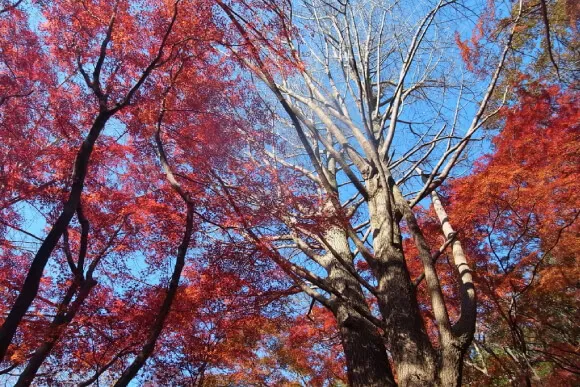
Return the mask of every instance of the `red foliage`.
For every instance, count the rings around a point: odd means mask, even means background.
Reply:
[[[226,171],[240,171],[240,181],[255,177],[258,171],[249,169],[248,151],[263,147],[272,137],[263,130],[263,109],[255,95],[254,86],[240,75],[237,61],[217,51],[216,45],[237,39],[221,22],[215,2],[201,0],[176,2],[160,0],[129,2],[61,0],[20,5],[0,15],[0,92],[0,254],[0,311],[5,317],[13,305],[44,232],[56,221],[71,190],[71,170],[89,130],[102,110],[115,111],[99,134],[92,152],[80,201],[84,216],[75,215],[51,255],[36,297],[21,322],[1,367],[15,373],[22,370],[39,347],[56,336],[56,343],[44,361],[37,380],[48,384],[95,379],[114,381],[138,352],[148,336],[165,294],[176,250],[183,236],[185,205],[161,165],[153,144],[157,130],[173,174],[195,206],[194,232],[177,295],[149,366],[140,377],[164,383],[194,378],[243,380],[269,378],[267,371],[251,364],[259,361],[264,340],[295,324],[281,313],[290,294],[295,293],[279,270],[249,247],[228,242],[227,227],[233,224],[230,206],[216,194],[216,175],[226,176]],[[94,284],[85,300],[80,295],[86,279],[80,279],[76,265],[85,276],[94,263]],[[62,311],[73,314],[70,321],[53,328],[56,315]],[[264,21],[264,31],[273,36],[280,27]]]
[[[542,363],[558,368],[559,381],[573,376],[568,370],[578,370],[578,362],[573,358],[575,330],[570,308],[577,307],[578,293],[576,282],[580,275],[578,258],[580,250],[578,211],[580,203],[577,193],[580,188],[579,171],[580,112],[577,93],[572,90],[562,91],[557,87],[531,84],[520,89],[518,104],[502,112],[505,123],[501,133],[494,139],[494,152],[479,161],[473,175],[453,181],[448,191],[452,221],[467,242],[470,255],[476,262],[476,279],[481,290],[480,303],[485,313],[481,314],[480,333],[489,336],[488,341],[496,340],[498,345],[511,346],[514,351],[524,352],[537,372],[542,373]],[[525,372],[531,372],[525,364],[515,364]],[[523,337],[533,337],[523,340],[516,332],[525,332]]]

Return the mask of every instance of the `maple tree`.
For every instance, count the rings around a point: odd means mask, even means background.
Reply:
[[[479,161],[472,175],[452,182],[448,194],[451,207],[461,206],[462,210],[453,219],[472,244],[473,256],[478,258],[478,281],[482,288],[482,307],[488,311],[481,316],[479,339],[484,365],[489,360],[495,371],[486,371],[487,376],[497,378],[506,377],[516,383],[531,384],[547,377],[547,372],[553,372],[551,380],[564,382],[578,376],[578,358],[574,353],[577,337],[573,314],[577,306],[577,291],[575,281],[578,277],[578,197],[574,193],[578,190],[577,168],[579,164],[578,141],[578,97],[575,91],[531,82],[519,88],[517,104],[504,112],[505,124],[500,133],[494,140],[494,153]],[[473,189],[482,194],[476,196],[472,195]]]
[[[88,125],[90,129],[75,156],[73,174],[71,179],[69,195],[53,226],[36,253],[24,282],[22,288],[0,330],[0,358],[3,358],[20,322],[36,296],[43,271],[50,256],[78,208],[86,177],[90,158],[96,141],[110,118],[129,104],[162,57],[165,46],[173,25],[173,20],[164,32],[162,40],[157,50],[153,49],[153,55],[142,65],[143,69],[132,83],[127,86],[127,78],[131,80],[137,69],[130,66],[118,66],[119,71],[102,74],[109,79],[101,79],[103,68],[105,64],[109,42],[113,39],[113,29],[118,18],[124,20],[118,13],[126,10],[120,9],[118,5],[103,4],[95,9],[85,11],[87,20],[82,20],[82,9],[66,10],[72,5],[65,2],[59,8],[55,3],[51,11],[56,13],[56,20],[47,27],[56,29],[54,38],[58,39],[55,50],[66,51],[70,50],[75,54],[61,57],[63,72],[68,73],[73,68],[79,71],[97,103],[87,116],[81,118],[80,123]],[[74,32],[72,26],[91,21],[95,30],[91,36],[86,29],[84,36],[68,36],[67,31]],[[94,68],[90,76],[84,68],[82,63],[92,59]],[[68,10],[73,17],[57,13]],[[66,23],[59,27],[57,20]]]
[[[7,153],[3,169],[3,245],[5,319],[2,326],[2,354],[9,366],[2,373],[20,370],[15,385],[30,385],[50,356],[78,358],[77,375],[84,375],[93,364],[96,370],[84,385],[108,372],[117,379],[116,385],[128,385],[152,354],[178,291],[186,257],[206,247],[198,243],[205,229],[199,224],[219,216],[212,208],[204,178],[228,165],[226,161],[242,147],[246,137],[238,134],[241,121],[232,115],[235,108],[252,113],[252,95],[233,74],[236,66],[210,47],[212,42],[222,42],[223,32],[213,21],[211,4],[200,2],[152,2],[140,5],[123,2],[63,2],[15,4],[2,13],[2,27],[18,45],[3,41],[2,127]],[[106,324],[87,343],[96,351],[92,363],[82,365],[81,344],[66,350],[63,343],[71,343],[71,325],[81,332],[92,333],[101,323],[118,325],[114,353],[106,342]],[[177,255],[167,292],[161,287],[137,285],[133,266],[142,262],[149,266],[149,282],[165,279],[155,268],[165,266],[177,247]],[[21,228],[32,210],[45,218],[49,232],[43,239]],[[22,233],[38,242],[34,256],[11,237],[11,232]],[[139,291],[151,295],[151,303],[130,301]],[[97,308],[113,309],[112,316],[86,311],[87,304]],[[139,50],[131,49],[127,42],[138,39]],[[47,383],[57,375],[41,372]],[[197,19],[186,17],[194,8]],[[126,312],[134,314],[133,318],[120,317]],[[45,20],[34,20],[35,11]],[[176,182],[177,167],[182,174]],[[229,98],[220,98],[227,90]]]

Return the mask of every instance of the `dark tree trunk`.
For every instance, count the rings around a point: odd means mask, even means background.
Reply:
[[[386,264],[382,264],[379,278],[379,308],[385,321],[385,335],[396,367],[399,386],[432,386],[436,384],[437,373],[436,366],[436,354],[432,347],[423,323],[406,268],[399,258],[403,255],[393,252]]]
[[[126,387],[143,366],[154,351],[155,345],[162,331],[166,319],[169,313],[177,292],[182,271],[185,264],[185,259],[193,231],[193,217],[194,207],[192,203],[188,201],[187,205],[186,228],[182,241],[179,247],[174,268],[168,289],[160,309],[156,317],[148,337],[140,352],[137,355],[132,364],[127,367],[114,385],[114,387]]]
[[[67,327],[73,319],[96,283],[93,279],[83,281],[78,296],[69,308],[72,299],[78,288],[77,282],[72,283],[59,307],[59,309],[50,326],[48,335],[44,342],[36,350],[15,385],[15,387],[22,387],[29,386],[33,381],[40,367],[52,350],[64,332]]]
[[[31,265],[21,290],[16,300],[0,330],[0,361],[3,359],[21,321],[36,297],[43,272],[51,254],[70,222],[79,204],[84,185],[90,159],[95,143],[109,118],[114,114],[108,110],[98,114],[88,134],[77,153],[73,172],[71,189],[68,198],[59,216],[37,252]]]
[[[349,385],[353,387],[371,387],[392,386],[396,386],[390,367],[383,340],[376,328],[365,319],[344,305],[339,305],[337,309],[337,318],[341,340],[346,360],[347,370]]]

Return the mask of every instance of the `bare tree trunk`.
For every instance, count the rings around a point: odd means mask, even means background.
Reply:
[[[406,264],[402,248],[402,242],[398,223],[401,217],[396,213],[393,196],[382,185],[378,176],[375,175],[367,179],[366,184],[370,196],[369,205],[369,211],[373,236],[374,258],[371,262],[371,267],[378,281],[379,307],[385,321],[386,330],[385,335],[396,366],[398,383],[402,386],[431,386],[436,384],[436,355],[433,350],[422,319],[420,315],[415,293]]]
[[[446,348],[441,351],[441,357],[439,375],[440,386],[444,386],[457,387],[461,386],[463,367],[463,359],[466,349],[462,348],[456,342],[457,346],[446,346]]]
[[[461,302],[461,311],[459,319],[451,328],[451,335],[442,335],[441,340],[441,364],[439,373],[439,377],[442,385],[457,386],[461,385],[463,366],[463,357],[474,337],[476,322],[476,294],[471,272],[464,252],[460,241],[456,239],[452,244],[452,254],[459,281],[459,291]],[[439,196],[434,189],[431,193],[432,204],[441,224],[441,228],[444,235],[447,240],[451,239],[455,236],[455,232],[450,223],[449,218],[440,200]]]
[[[332,278],[328,263],[309,257],[327,270],[328,278],[321,278],[309,271],[292,263],[290,273],[318,286],[332,296],[336,310],[344,302],[376,325],[383,327],[389,351],[396,366],[398,383],[403,386],[458,386],[461,380],[463,354],[474,336],[476,305],[475,290],[470,271],[459,243],[441,219],[447,247],[453,242],[453,258],[460,279],[461,313],[459,320],[452,325],[449,318],[441,285],[434,266],[430,249],[415,218],[412,208],[436,189],[449,175],[480,126],[498,111],[488,112],[488,104],[505,62],[519,17],[514,22],[489,83],[469,128],[462,137],[457,135],[457,116],[464,97],[459,93],[456,112],[445,119],[446,124],[437,133],[430,124],[417,131],[414,123],[408,123],[408,135],[402,136],[397,126],[405,104],[414,106],[426,122],[440,122],[442,109],[429,110],[414,93],[428,87],[440,66],[426,66],[421,56],[446,58],[448,49],[423,43],[444,16],[440,10],[454,3],[440,0],[418,21],[410,24],[400,23],[411,16],[407,8],[394,21],[398,31],[393,34],[386,33],[392,9],[383,9],[372,2],[353,5],[348,2],[333,4],[323,1],[306,1],[303,20],[309,34],[318,43],[306,48],[297,46],[291,32],[285,36],[288,53],[299,64],[295,75],[278,81],[274,70],[262,60],[268,55],[278,55],[278,51],[260,43],[270,37],[251,25],[228,5],[218,2],[240,34],[254,59],[242,60],[271,90],[289,117],[300,143],[286,142],[307,155],[311,165],[305,175],[315,182],[337,211],[368,216],[372,238],[372,248],[357,235],[366,225],[347,224],[344,229],[370,267],[377,286],[371,286],[356,273],[351,273],[348,266],[353,257],[346,255],[339,261],[344,269],[344,278],[354,278],[377,297],[383,320],[377,322],[374,316],[367,314],[352,294],[346,296],[347,283]],[[438,347],[434,348],[427,333],[405,260],[399,223],[405,218],[423,265],[426,285],[438,332]],[[418,192],[402,192],[399,187],[418,180],[414,171],[423,164],[435,165]],[[277,9],[276,16],[291,27],[295,8],[291,5]],[[304,292],[323,303],[328,298],[303,285]],[[335,311],[341,329],[349,319],[348,308],[343,317]],[[343,176],[337,185],[336,172],[327,160],[337,164]],[[391,70],[392,53],[402,62]],[[398,182],[393,181],[392,173],[396,173]],[[445,79],[440,90],[447,88]],[[327,250],[336,245],[321,247]]]
[[[332,246],[334,254],[341,254],[343,264],[335,259],[331,259],[328,269],[328,280],[341,293],[343,298],[335,300],[336,306],[332,311],[336,318],[347,365],[347,370],[349,385],[353,387],[363,387],[396,386],[383,340],[376,327],[364,317],[354,310],[353,305],[357,305],[355,309],[367,311],[370,315],[370,310],[366,301],[359,282],[348,271],[342,264],[352,265],[352,255],[345,232],[337,228],[326,233],[326,239]]]
[[[376,331],[375,327],[357,313],[349,309],[347,306],[338,304],[336,317],[338,324],[343,348],[346,360],[347,370],[349,385],[353,387],[367,387],[396,386],[390,367],[382,338]]]

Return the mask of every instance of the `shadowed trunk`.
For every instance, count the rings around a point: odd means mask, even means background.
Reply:
[[[358,309],[370,312],[359,282],[348,272],[343,263],[352,265],[352,254],[349,247],[345,231],[335,228],[326,232],[325,239],[332,247],[335,254],[341,254],[343,264],[335,258],[331,258],[328,267],[328,279],[342,295],[343,300],[335,299],[336,306],[332,311],[336,318],[347,365],[347,370],[349,385],[353,387],[396,386],[394,380],[383,340],[376,327],[353,309],[353,305],[357,305]]]
[[[443,386],[457,387],[461,386],[463,367],[463,357],[466,350],[457,345],[458,346],[447,347],[441,351],[441,361],[439,375],[440,385]]]
[[[357,313],[351,310],[344,304],[339,304],[337,308],[336,316],[343,348],[346,360],[349,385],[353,387],[365,387],[396,386],[390,367],[383,340],[375,327]]]
[[[347,308],[342,305],[338,307],[337,316],[341,339],[347,365],[349,385],[354,387],[373,386],[395,386],[394,378],[391,372],[387,357],[381,336],[376,332],[376,328],[370,324],[363,318],[352,312],[348,313]]]

